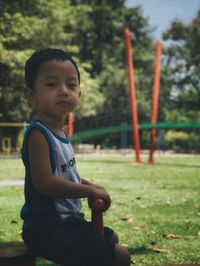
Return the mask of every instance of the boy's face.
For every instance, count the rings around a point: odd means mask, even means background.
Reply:
[[[52,60],[41,64],[36,79],[34,83],[34,89],[31,93],[32,93],[31,97],[27,97],[29,102],[32,106],[36,108],[39,117],[42,116],[42,117],[46,116],[54,118],[64,118],[68,113],[73,111],[77,105],[80,95],[80,89],[79,85],[78,74],[75,67],[69,60],[65,61]]]

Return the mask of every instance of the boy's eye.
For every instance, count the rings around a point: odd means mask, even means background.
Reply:
[[[71,89],[76,89],[77,88],[77,84],[73,83],[69,83],[71,84],[68,84],[68,87]]]
[[[46,84],[48,87],[55,87],[56,85],[56,83],[50,82]]]

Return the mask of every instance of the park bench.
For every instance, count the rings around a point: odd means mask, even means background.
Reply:
[[[36,257],[33,256],[28,249],[23,241],[12,241],[10,242],[4,242],[0,243],[0,266],[36,266]],[[99,199],[95,201],[92,207],[91,214],[93,230],[97,233],[102,235],[103,233],[103,213],[105,205],[103,201]]]

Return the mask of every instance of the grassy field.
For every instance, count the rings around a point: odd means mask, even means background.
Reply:
[[[142,157],[143,163],[139,165],[134,164],[134,156],[111,155],[89,156],[82,156],[77,157],[79,173],[82,177],[93,181],[104,186],[110,192],[112,199],[112,207],[104,214],[104,220],[105,224],[112,227],[118,234],[120,238],[120,242],[128,247],[135,265],[141,266],[148,265],[162,265],[172,263],[200,263],[200,156],[157,156],[155,165],[150,165],[146,163],[147,159]],[[22,223],[19,217],[19,213],[23,200],[23,186],[0,186],[0,242],[4,241],[20,239],[20,234]],[[0,159],[0,183],[6,179],[18,179],[23,177],[23,167],[20,159]],[[37,264],[45,266],[54,264],[40,259]],[[84,201],[84,210],[88,219],[90,218],[90,213]]]

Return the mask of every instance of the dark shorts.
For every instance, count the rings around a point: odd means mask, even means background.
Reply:
[[[107,227],[104,228],[104,237],[100,236],[93,232],[92,228],[91,223],[84,220],[80,221],[73,218],[69,218],[64,222],[52,227],[33,234],[29,232],[23,231],[23,238],[31,252],[36,256],[42,257],[63,265],[70,266],[112,266],[114,261],[114,256],[115,242],[111,239],[113,234],[113,230]]]

